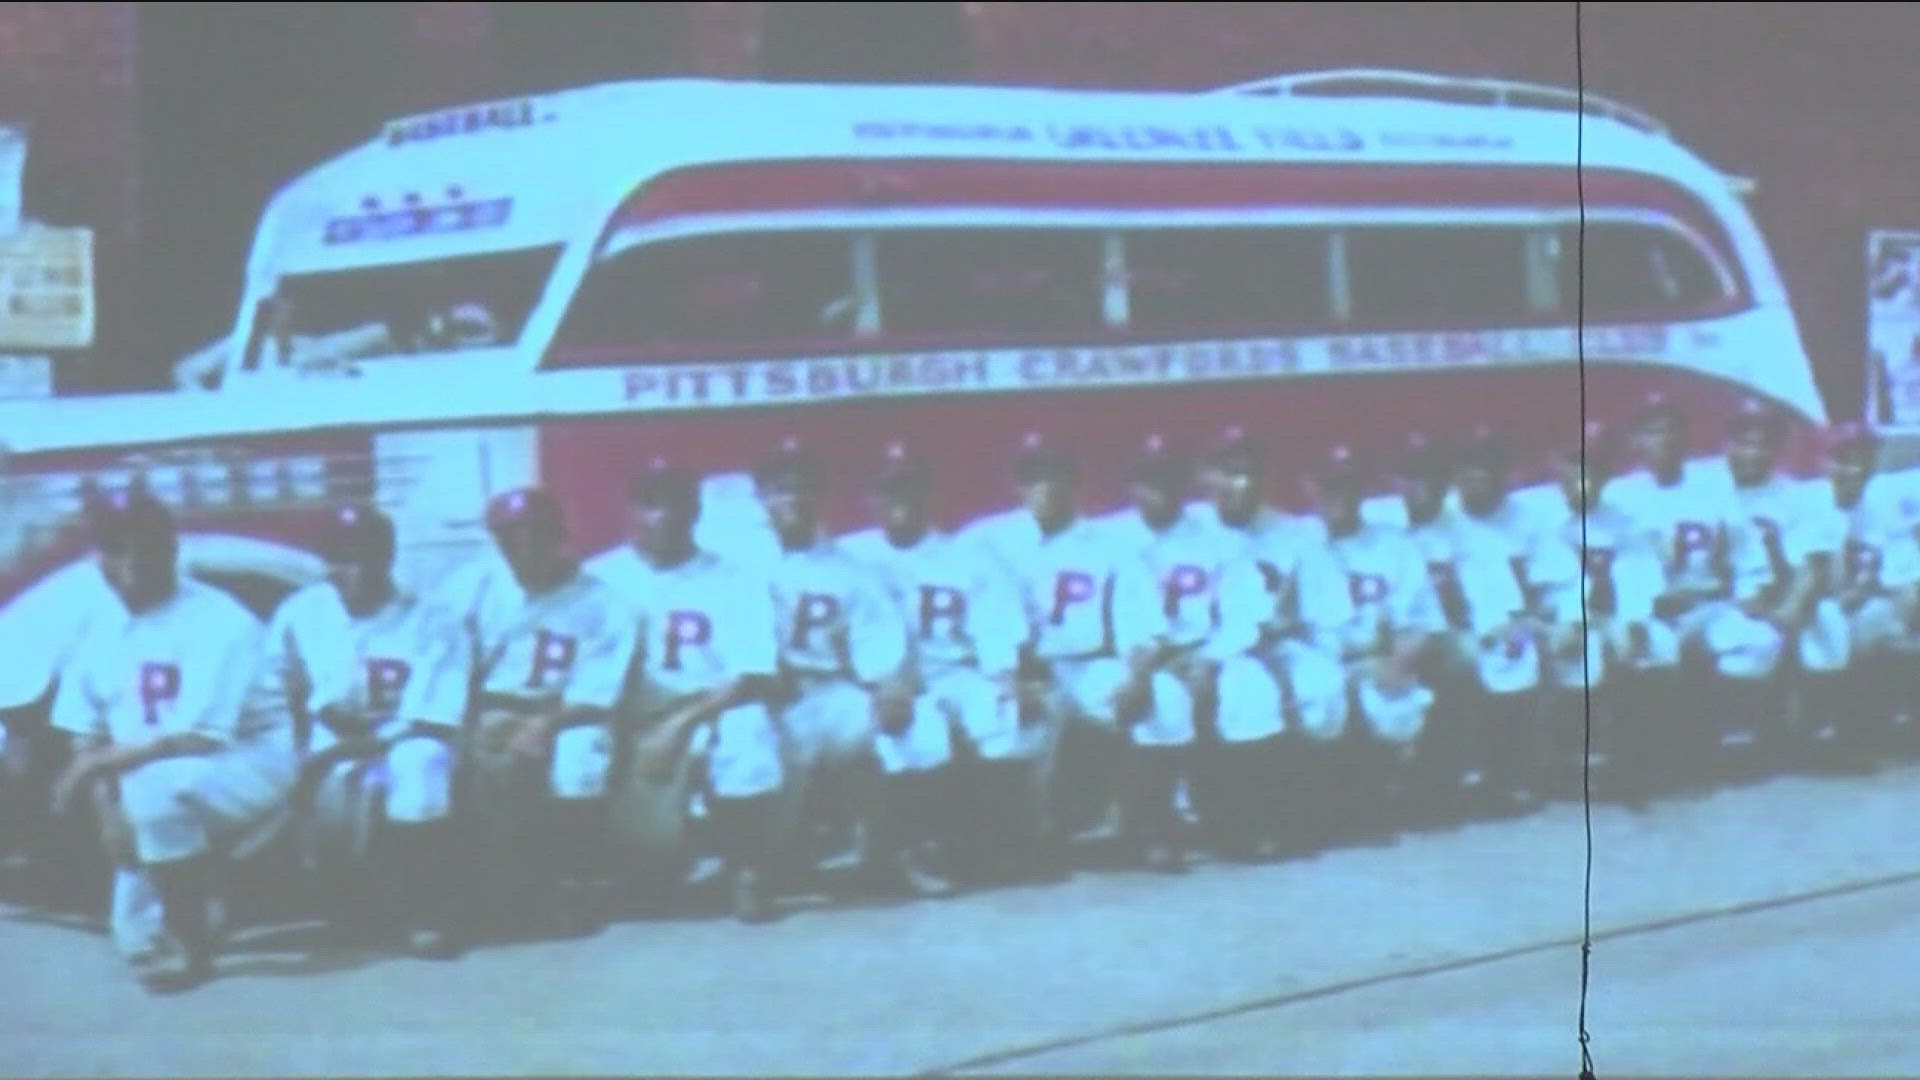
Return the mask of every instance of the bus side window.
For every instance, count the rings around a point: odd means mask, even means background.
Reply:
[[[560,328],[553,347],[560,367],[600,361],[614,362],[636,350],[687,357],[720,358],[733,349],[804,346],[844,340],[853,335],[859,308],[852,277],[852,237],[841,232],[743,232],[690,237],[641,245],[605,259],[591,269]]]
[[[1564,229],[1560,268],[1562,301],[1569,311],[1575,302],[1580,275],[1584,272],[1586,313],[1589,319],[1614,319],[1687,313],[1710,307],[1728,299],[1728,292],[1712,264],[1685,236],[1652,224],[1601,221],[1587,224],[1584,259],[1576,257],[1578,238],[1575,229]]]
[[[1332,315],[1327,252],[1329,234],[1323,229],[1265,227],[1139,230],[1125,235],[1125,254],[1129,292],[1129,327],[1136,331],[1181,333],[1284,332],[1325,328]]]
[[[1354,323],[1366,330],[1422,329],[1443,326],[1479,326],[1520,325],[1537,319],[1529,299],[1527,234],[1520,228],[1494,226],[1389,226],[1351,229],[1346,234],[1346,254]]]
[[[983,228],[962,230],[919,229],[881,232],[877,239],[877,271],[882,325],[887,336],[1012,334],[1053,332],[1085,334],[1103,329],[1103,267],[1102,234],[1095,230],[1055,230]]]

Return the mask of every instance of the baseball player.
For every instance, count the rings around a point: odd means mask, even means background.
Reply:
[[[1854,707],[1857,718],[1870,725],[1894,725],[1872,733],[1896,743],[1902,726],[1909,740],[1914,729],[1913,702],[1919,699],[1920,615],[1920,501],[1894,493],[1878,475],[1879,438],[1867,425],[1848,421],[1831,430],[1827,441],[1829,480],[1833,505],[1848,518],[1847,544],[1832,591],[1849,622],[1853,656],[1852,673],[1859,704]]]
[[[1288,808],[1322,807],[1337,794],[1338,760],[1350,720],[1346,676],[1341,660],[1340,629],[1354,616],[1345,577],[1327,549],[1325,531],[1316,519],[1298,519],[1266,505],[1266,450],[1246,430],[1235,425],[1221,434],[1208,457],[1207,474],[1213,498],[1210,516],[1232,546],[1232,560],[1219,573],[1220,640],[1212,646],[1220,654],[1243,648],[1255,667],[1235,665],[1220,672],[1218,726],[1228,742],[1246,741],[1253,746],[1224,748],[1238,777],[1219,786],[1225,791],[1280,780],[1281,797],[1266,796],[1263,806],[1250,805],[1251,795],[1233,799],[1221,811],[1244,828],[1254,828],[1251,851],[1236,841],[1227,845],[1258,856],[1266,848],[1278,815],[1298,842],[1309,840],[1308,832],[1331,824],[1323,813],[1288,814]],[[1269,724],[1271,701],[1279,702],[1278,743]]]
[[[1421,551],[1403,529],[1362,519],[1361,506],[1369,477],[1351,447],[1336,446],[1318,470],[1314,485],[1330,554],[1345,576],[1353,614],[1340,628],[1339,642],[1353,698],[1370,745],[1369,765],[1388,770],[1376,786],[1373,776],[1358,784],[1372,794],[1386,787],[1389,801],[1402,788],[1434,700],[1433,691],[1419,680],[1419,661],[1447,627]]]
[[[1639,723],[1649,702],[1643,677],[1654,652],[1672,653],[1671,645],[1656,651],[1646,644],[1652,635],[1669,633],[1653,616],[1653,599],[1661,590],[1663,572],[1655,551],[1635,543],[1634,532],[1619,507],[1601,498],[1616,469],[1619,451],[1604,424],[1589,422],[1579,439],[1560,449],[1553,462],[1564,509],[1534,535],[1524,563],[1531,610],[1540,623],[1541,650],[1545,654],[1551,739],[1556,758],[1578,764],[1586,738],[1587,706],[1592,705],[1596,721],[1593,761],[1625,765],[1633,751],[1621,742],[1639,731],[1624,730]],[[1611,775],[1616,782],[1627,779],[1617,767]],[[1563,772],[1557,779],[1571,782],[1573,777]]]
[[[929,504],[932,478],[927,463],[899,442],[889,447],[875,484],[879,525],[843,538],[843,550],[878,573],[898,609],[907,615],[912,653],[912,708],[882,715],[875,749],[886,780],[875,824],[889,827],[876,839],[889,879],[921,895],[940,895],[952,887],[939,870],[957,857],[978,865],[980,841],[999,831],[990,819],[1030,765],[1032,746],[1022,723],[1016,674],[1027,627],[1018,589],[981,547],[935,528]],[[941,840],[963,842],[941,851],[929,846]]]
[[[1786,434],[1785,415],[1763,403],[1748,399],[1736,415],[1730,428],[1727,458],[1738,514],[1729,531],[1729,563],[1732,601],[1757,636],[1771,640],[1766,663],[1756,663],[1750,671],[1732,673],[1743,691],[1732,719],[1752,716],[1765,734],[1808,736],[1831,743],[1837,732],[1829,717],[1846,706],[1839,693],[1850,653],[1846,619],[1837,601],[1827,595],[1845,544],[1848,523],[1832,503],[1780,471],[1779,460]],[[1803,679],[1810,723],[1804,731],[1790,733],[1778,726],[1786,719],[1776,697],[1780,679],[1794,675]]]
[[[241,708],[260,656],[260,622],[227,594],[177,574],[177,530],[169,510],[138,488],[93,502],[89,513],[103,573],[122,607],[92,620],[56,690],[51,723],[77,740],[77,754],[54,788],[55,807],[62,812],[82,796],[94,801],[107,849],[117,868],[143,870],[158,896],[164,930],[154,941],[126,896],[140,884],[124,872],[116,878],[115,935],[148,986],[157,990],[184,989],[212,976],[216,942],[210,916],[219,863],[262,842],[261,824],[272,821],[294,782],[295,764],[290,730]]]
[[[419,726],[400,714],[415,660],[434,646],[424,639],[418,598],[394,584],[395,531],[391,520],[372,507],[348,505],[336,509],[321,530],[318,547],[329,568],[329,580],[297,591],[283,602],[268,625],[263,663],[247,703],[248,713],[285,719],[304,761],[296,806],[311,822],[316,848],[307,855],[324,873],[360,876],[362,848],[369,840],[378,847],[371,861],[376,881],[393,887],[409,951],[425,957],[450,958],[458,948],[446,904],[445,862],[453,848],[447,833],[455,755],[451,730]]]
[[[1752,716],[1764,702],[1765,676],[1772,671],[1784,644],[1777,628],[1765,620],[1751,617],[1732,602],[1731,535],[1744,516],[1735,498],[1732,479],[1723,462],[1686,459],[1688,417],[1674,401],[1656,393],[1647,400],[1635,422],[1641,468],[1608,484],[1602,501],[1618,506],[1640,543],[1661,554],[1665,581],[1655,603],[1656,618],[1672,632],[1648,637],[1648,668],[1678,663],[1671,700],[1652,721],[1666,730],[1657,741],[1664,752],[1648,756],[1648,783],[1659,784],[1675,779],[1674,770],[1704,765],[1703,756],[1721,741],[1720,725],[1727,716]],[[1661,648],[1670,645],[1678,655],[1660,655]],[[1691,700],[1705,707],[1681,705]]]
[[[1442,712],[1451,728],[1443,741],[1458,758],[1462,786],[1523,805],[1533,800],[1537,771],[1545,765],[1544,726],[1538,712],[1541,660],[1534,627],[1528,616],[1524,556],[1539,525],[1509,492],[1509,455],[1503,436],[1488,427],[1476,429],[1452,457],[1458,506],[1443,512],[1431,527],[1445,533],[1451,565],[1441,573],[1440,587],[1453,593],[1463,619],[1442,641],[1436,692],[1443,698]],[[1428,536],[1425,541],[1438,547],[1439,536]]]
[[[1036,435],[1028,435],[1015,459],[1014,473],[1025,506],[982,519],[965,534],[997,557],[1019,588],[1028,626],[1021,681],[1022,711],[1033,719],[1037,742],[1031,799],[1021,810],[1032,829],[1022,839],[1021,859],[1043,854],[1032,841],[1051,847],[1070,835],[1060,823],[1099,817],[1113,802],[1123,776],[1139,777],[1129,800],[1134,820],[1122,822],[1123,836],[1139,860],[1156,870],[1177,871],[1183,863],[1168,831],[1172,815],[1140,814],[1155,789],[1171,785],[1177,770],[1166,747],[1179,745],[1181,729],[1191,727],[1191,715],[1177,706],[1184,693],[1148,663],[1168,624],[1153,574],[1134,546],[1080,513],[1073,498],[1079,467],[1063,449]]]
[[[871,808],[877,766],[873,740],[881,722],[896,728],[912,710],[913,693],[905,619],[876,575],[845,552],[824,533],[819,511],[822,482],[820,463],[808,448],[790,437],[754,467],[754,485],[781,550],[764,572],[772,585],[785,693],[780,715],[792,760],[779,834],[791,855],[815,866],[830,851],[814,849],[807,839],[815,834],[856,862],[869,862],[864,808]]]
[[[760,573],[699,548],[692,535],[700,510],[698,480],[681,465],[657,458],[631,480],[630,541],[593,558],[587,568],[628,600],[637,615],[638,649],[627,699],[634,720],[620,756],[626,768],[616,789],[615,829],[627,846],[648,849],[677,845],[690,808],[703,811],[729,876],[733,915],[743,922],[762,922],[775,915],[772,882],[777,799],[787,778],[781,735],[769,705],[780,698],[778,650],[780,631],[770,584]]]
[[[558,504],[544,489],[523,487],[492,499],[485,515],[495,548],[449,574],[431,609],[433,652],[416,665],[402,700],[401,715],[410,721],[463,733],[455,796],[464,836],[465,887],[489,908],[473,915],[519,919],[540,904],[564,932],[587,932],[599,921],[605,863],[604,798],[611,761],[612,721],[635,649],[637,619],[620,597],[566,553],[564,524]]]

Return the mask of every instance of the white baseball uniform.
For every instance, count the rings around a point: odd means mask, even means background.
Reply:
[[[1817,488],[1776,473],[1757,485],[1734,488],[1735,502],[1741,512],[1730,530],[1729,558],[1734,601],[1743,602],[1779,591],[1796,573],[1805,571],[1812,557],[1825,555],[1837,571],[1843,556],[1848,525],[1846,517]],[[1845,617],[1836,600],[1824,597],[1817,602],[1809,620],[1793,637],[1803,669],[1814,672],[1838,672],[1849,662],[1849,636]],[[1770,675],[1788,641],[1778,628],[1767,626],[1779,642],[1767,663],[1755,660],[1750,677]]]
[[[913,662],[921,684],[910,729],[898,735],[879,734],[874,745],[884,771],[890,774],[937,768],[951,759],[953,729],[963,732],[983,759],[1000,761],[1022,750],[1019,708],[1011,684],[1027,629],[1017,587],[978,545],[932,529],[910,546],[897,546],[877,527],[842,538],[842,550],[878,574],[895,605],[906,617]]]
[[[1279,700],[1282,730],[1289,724],[1312,740],[1333,740],[1344,734],[1349,717],[1347,675],[1341,660],[1341,630],[1354,616],[1344,573],[1327,549],[1325,528],[1317,518],[1297,518],[1262,507],[1245,526],[1232,526],[1210,513],[1207,518],[1232,544],[1226,568],[1221,571],[1219,589],[1222,642],[1214,647],[1221,652],[1243,648],[1259,669],[1236,663],[1222,669],[1219,695],[1222,736],[1239,727],[1246,738],[1260,738],[1270,697]]]
[[[1869,479],[1856,503],[1843,511],[1847,521],[1847,542],[1839,571],[1838,592],[1864,594],[1864,599],[1849,615],[1852,640],[1861,652],[1889,650],[1904,654],[1920,652],[1920,626],[1915,626],[1904,611],[1904,604],[1920,584],[1920,540],[1915,537],[1920,524],[1920,501],[1902,495],[1877,475]]]
[[[1442,519],[1452,541],[1452,579],[1457,582],[1468,625],[1459,645],[1473,661],[1482,686],[1494,695],[1533,691],[1541,682],[1541,651],[1535,637],[1510,621],[1528,607],[1523,575],[1527,558],[1548,520],[1539,489],[1509,492],[1499,505],[1484,515],[1474,515],[1459,507],[1443,510]]]
[[[1603,502],[1584,515],[1568,507],[1551,527],[1537,533],[1525,562],[1527,582],[1550,624],[1546,667],[1554,684],[1564,689],[1603,684],[1614,661],[1633,668],[1653,666],[1654,658],[1678,656],[1671,628],[1653,618],[1653,602],[1664,586],[1664,570],[1656,553],[1638,542],[1630,523],[1618,507]],[[1645,649],[1635,648],[1636,626],[1649,642]]]
[[[901,672],[909,656],[905,619],[878,577],[831,540],[823,537],[809,547],[783,552],[766,566],[777,621],[779,658],[784,672],[796,681],[796,697],[782,708],[781,717],[799,768],[810,770],[815,764],[855,760],[872,752],[876,735],[872,686]]]
[[[1131,545],[1114,537],[1102,523],[1079,516],[1052,536],[1044,535],[1032,513],[1019,509],[994,515],[974,524],[964,536],[998,559],[1019,590],[1033,657],[1047,664],[1066,710],[1073,718],[1109,726],[1117,722],[1116,697],[1129,678],[1125,655],[1165,634],[1166,612],[1158,597],[1155,576]],[[1178,721],[1149,715],[1134,726],[1149,729],[1132,737],[1150,745],[1162,724],[1177,730]],[[1057,735],[1058,724],[1038,726],[1043,742]]]
[[[700,550],[679,566],[657,570],[632,547],[624,544],[590,559],[586,568],[626,598],[637,617],[638,645],[632,698],[644,713],[722,688],[743,676],[772,676],[778,671],[778,628],[770,586],[762,576],[737,563]],[[720,798],[750,798],[778,791],[785,779],[781,735],[765,702],[752,701],[731,707],[694,733],[693,751],[705,756],[709,789]]]
[[[1421,550],[1404,530],[1365,522],[1352,534],[1328,538],[1328,551],[1345,575],[1354,615],[1340,628],[1342,654],[1362,717],[1375,737],[1392,743],[1411,743],[1422,734],[1434,696],[1430,688],[1417,684],[1391,695],[1377,679],[1379,665],[1411,635],[1437,635],[1448,629]]]
[[[191,733],[211,739],[220,747],[211,754],[161,759],[122,774],[117,781],[121,807],[131,827],[135,855],[142,864],[169,862],[214,852],[235,854],[265,838],[261,828],[290,792],[297,770],[290,728],[273,717],[247,714],[241,706],[260,657],[261,626],[242,605],[216,588],[183,577],[173,597],[136,617],[115,599],[92,619],[62,674],[50,718],[54,727],[79,737],[119,745],[145,744],[159,737]],[[115,942],[130,954],[143,951],[160,932],[158,906],[145,875],[124,868],[116,874],[112,919]]]
[[[1663,566],[1663,595],[1688,597],[1691,605],[1666,622],[1675,631],[1649,644],[1672,651],[1652,654],[1647,666],[1667,666],[1679,662],[1679,650],[1690,645],[1705,649],[1721,672],[1736,678],[1771,669],[1782,645],[1778,633],[1768,624],[1748,618],[1730,601],[1731,575],[1722,553],[1729,551],[1734,527],[1745,518],[1733,491],[1731,476],[1722,460],[1708,459],[1686,462],[1676,483],[1664,486],[1645,470],[1615,479],[1604,491],[1601,502],[1619,509],[1636,544],[1657,553]]]
[[[276,611],[266,633],[263,663],[246,702],[249,713],[310,719],[312,728],[304,755],[322,754],[339,743],[341,736],[381,739],[383,751],[364,760],[338,762],[313,792],[316,823],[330,839],[344,840],[350,850],[361,850],[369,833],[375,801],[383,806],[385,819],[406,824],[439,821],[450,813],[454,750],[448,742],[431,736],[405,733],[411,721],[398,712],[417,657],[433,652],[417,596],[399,591],[376,611],[359,619],[350,614],[334,585],[321,582],[293,593]],[[324,711],[349,728],[338,733],[319,719]]]
[[[535,597],[526,593],[502,557],[491,552],[452,572],[428,614],[433,652],[417,666],[402,695],[401,716],[457,729],[464,724],[476,694],[483,701],[533,709],[580,708],[612,711],[619,703],[636,645],[637,618],[621,597],[598,578],[578,569],[555,588]],[[575,725],[558,733],[551,754],[550,791],[560,799],[597,798],[605,793],[613,740],[609,722]]]

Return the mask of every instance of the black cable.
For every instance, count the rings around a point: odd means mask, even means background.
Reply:
[[[1590,650],[1585,643],[1592,631],[1588,592],[1589,558],[1587,509],[1584,499],[1580,514],[1581,574],[1583,750],[1582,776],[1585,849],[1578,1036],[1581,1063],[1580,1080],[1596,1080],[1587,1018],[1592,946],[1592,878],[1593,874],[1592,765],[1593,693]],[[1584,123],[1586,115],[1582,0],[1573,3],[1576,89],[1575,174],[1577,210],[1576,253],[1576,364],[1580,418],[1579,453],[1581,478],[1590,491],[1592,480],[1588,465],[1587,424],[1588,411],[1585,342],[1585,243],[1587,219],[1584,185]]]

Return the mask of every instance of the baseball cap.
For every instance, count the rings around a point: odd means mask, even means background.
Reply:
[[[1363,487],[1367,478],[1366,466],[1354,449],[1347,444],[1338,444],[1330,449],[1316,464],[1312,478],[1325,490],[1344,492],[1357,491]]]
[[[1591,420],[1582,425],[1579,436],[1563,444],[1554,455],[1555,463],[1579,467],[1584,460],[1589,473],[1604,474],[1610,472],[1615,462],[1616,449],[1610,429],[1601,421]]]
[[[1755,432],[1769,439],[1777,439],[1785,433],[1784,417],[1777,408],[1759,398],[1744,397],[1729,424],[1729,433],[1733,437]]]
[[[1878,434],[1869,426],[1857,420],[1847,420],[1829,427],[1824,434],[1824,442],[1829,452],[1835,454],[1867,452],[1878,448],[1880,441]]]
[[[930,479],[928,466],[922,456],[905,442],[893,441],[884,449],[876,480],[876,486],[879,490],[889,492],[903,492],[923,489]]]
[[[330,564],[389,561],[394,555],[395,531],[392,521],[377,509],[359,504],[346,504],[336,508],[320,531],[318,544],[319,554]]]
[[[677,462],[665,457],[652,457],[629,481],[629,495],[634,502],[652,505],[690,504],[697,496],[698,484],[692,472]]]
[[[1025,437],[1016,455],[1014,469],[1016,477],[1022,484],[1051,479],[1061,480],[1074,478],[1076,471],[1075,464],[1068,453],[1035,431]]]
[[[1221,472],[1233,474],[1248,474],[1258,471],[1263,459],[1263,448],[1253,436],[1242,426],[1232,425],[1222,431],[1208,454],[1208,464]]]
[[[1464,466],[1481,468],[1498,471],[1507,464],[1509,450],[1507,438],[1503,433],[1489,425],[1478,425],[1471,431],[1461,447],[1458,456],[1459,462]]]
[[[1662,391],[1651,391],[1644,397],[1635,415],[1635,425],[1641,427],[1657,424],[1666,424],[1683,428],[1687,422],[1687,415],[1678,402]]]
[[[1128,474],[1132,482],[1148,484],[1177,484],[1185,478],[1185,463],[1168,445],[1164,437],[1156,433],[1146,436]]]
[[[1427,432],[1414,431],[1407,434],[1395,457],[1396,472],[1402,479],[1436,481],[1447,477],[1451,463],[1447,447]]]
[[[558,504],[551,493],[536,485],[510,490],[495,497],[487,506],[486,521],[489,529],[496,531],[515,526],[537,526],[556,529],[561,525],[561,516]]]
[[[125,489],[108,492],[91,491],[87,498],[87,516],[95,544],[103,550],[128,551],[177,543],[177,526],[170,510],[142,486],[136,485]]]
[[[763,487],[790,487],[809,486],[817,482],[819,475],[819,464],[816,456],[806,444],[796,436],[788,436],[754,466],[753,477],[756,484]]]

